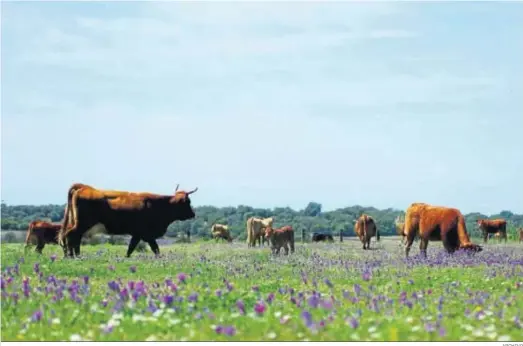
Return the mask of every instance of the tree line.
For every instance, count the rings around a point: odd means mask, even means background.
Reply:
[[[177,237],[190,233],[193,237],[204,238],[210,238],[210,228],[215,223],[228,224],[234,238],[240,240],[246,240],[246,221],[250,216],[274,218],[274,227],[280,227],[284,225],[292,225],[297,232],[303,231],[307,234],[314,232],[329,232],[336,235],[342,232],[345,237],[355,236],[353,229],[354,221],[363,213],[370,215],[374,218],[382,236],[396,234],[394,223],[397,216],[403,215],[404,211],[391,208],[381,210],[373,207],[366,207],[357,205],[324,212],[320,203],[310,201],[305,208],[297,211],[287,207],[279,207],[272,209],[258,208],[242,205],[235,207],[225,207],[203,206],[195,207],[196,219],[172,223],[168,228],[166,237]],[[53,222],[60,222],[63,218],[65,205],[50,204],[46,205],[8,205],[2,202],[1,207],[1,230],[27,230],[29,223],[35,220],[45,220]],[[475,227],[476,218],[503,218],[508,221],[509,233],[514,233],[518,227],[523,227],[523,215],[515,214],[509,211],[502,211],[498,214],[488,216],[478,212],[466,214],[467,230],[474,236],[480,236]]]

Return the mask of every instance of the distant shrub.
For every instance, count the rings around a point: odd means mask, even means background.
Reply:
[[[17,240],[16,234],[13,232],[5,232],[2,237],[2,242],[5,243],[15,243],[19,242]]]

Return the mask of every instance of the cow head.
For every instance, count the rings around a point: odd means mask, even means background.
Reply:
[[[273,235],[274,231],[274,229],[270,226],[269,226],[265,228],[265,237],[268,239]]]
[[[458,246],[460,247],[458,248],[461,249],[468,251],[475,252],[480,252],[484,249],[479,245],[474,244],[470,243],[469,243]]]
[[[476,222],[476,227],[479,228],[481,227],[486,223],[484,219],[477,219]]]
[[[190,195],[198,190],[198,188],[188,192],[180,190],[181,191],[177,190],[179,185],[177,185],[174,195],[169,199],[169,203],[176,212],[176,216],[178,220],[182,221],[191,219],[195,217],[194,211],[191,205],[191,201],[188,195]]]

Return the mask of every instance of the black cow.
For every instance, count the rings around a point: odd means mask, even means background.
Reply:
[[[313,233],[312,237],[312,241],[315,242],[326,241],[333,242],[334,240],[332,235],[331,234]]]
[[[195,214],[191,206],[189,195],[197,191],[197,188],[189,192],[175,190],[174,195],[160,195],[149,193],[116,192],[112,193],[85,185],[79,188],[77,183],[69,191],[72,197],[67,199],[69,211],[64,217],[63,226],[59,235],[59,243],[68,250],[68,256],[80,255],[80,244],[83,234],[96,224],[102,224],[110,235],[123,235],[128,234],[132,236],[127,253],[128,258],[141,240],[146,241],[157,256],[160,252],[156,239],[165,235],[168,225],[175,221],[182,221],[194,218]],[[71,216],[70,227],[66,227]]]

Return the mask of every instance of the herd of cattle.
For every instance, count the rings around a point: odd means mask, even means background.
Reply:
[[[130,235],[131,239],[127,251],[127,258],[131,255],[140,241],[147,242],[157,256],[160,252],[156,239],[163,237],[172,222],[192,219],[196,217],[189,198],[198,188],[188,192],[176,189],[173,195],[164,195],[97,189],[91,186],[77,183],[69,187],[63,221],[59,224],[38,220],[30,223],[25,242],[26,249],[32,238],[36,238],[36,251],[41,253],[46,243],[59,244],[63,249],[65,257],[79,256],[82,236],[95,225],[102,224],[109,235]],[[401,236],[407,258],[415,238],[420,238],[420,252],[426,256],[426,251],[429,241],[442,241],[444,248],[450,253],[462,249],[476,252],[482,251],[482,247],[471,242],[466,228],[464,216],[458,209],[431,205],[424,203],[413,203],[407,208],[403,220],[397,218],[395,222],[397,233]],[[277,229],[273,228],[274,218],[264,218],[250,217],[246,223],[248,247],[255,247],[258,241],[259,246],[270,243],[272,254],[278,254],[283,247],[286,255],[295,251],[294,229],[290,224]],[[363,245],[363,249],[369,249],[372,236],[380,242],[380,233],[374,220],[370,215],[363,214],[355,221],[354,230]],[[476,224],[481,231],[485,244],[490,234],[494,234],[497,238],[507,240],[507,222],[502,219],[491,220],[479,219]],[[211,228],[212,238],[233,241],[228,225],[215,224]],[[331,235],[314,234],[312,241],[333,240]],[[519,242],[523,242],[523,228],[519,228]]]

